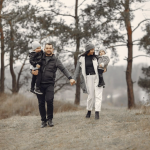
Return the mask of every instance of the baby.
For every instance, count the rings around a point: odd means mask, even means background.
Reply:
[[[108,56],[102,56],[106,54],[106,50],[105,49],[101,49],[99,52],[98,59],[98,67],[99,81],[98,87],[104,86],[102,87],[104,88],[105,87],[105,83],[103,79],[103,73],[105,69],[107,69],[108,64],[110,60]]]
[[[40,90],[41,74],[41,69],[40,71],[41,64],[43,53],[42,49],[41,51],[41,46],[39,42],[35,41],[33,42],[32,43],[32,49],[29,53],[30,60],[29,58],[29,60],[31,65],[30,68],[31,72],[33,70],[38,70],[38,75],[32,75],[31,87],[30,92],[38,94],[43,94]],[[34,90],[35,84],[36,82],[36,87]]]

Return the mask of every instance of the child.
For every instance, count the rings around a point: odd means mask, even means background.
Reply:
[[[104,86],[102,87],[104,88],[105,87],[105,83],[103,79],[103,75],[104,69],[107,69],[108,64],[110,60],[108,56],[102,56],[106,54],[106,50],[105,49],[101,49],[99,52],[98,59],[98,67],[99,81],[98,87]]]
[[[30,67],[31,71],[34,70],[38,70],[38,75],[32,75],[31,87],[30,92],[38,94],[43,94],[40,90],[41,74],[41,68],[40,70],[41,64],[43,53],[42,49],[41,51],[41,46],[39,42],[35,41],[33,42],[32,43],[32,49],[29,53],[30,60],[29,58],[29,60],[31,65]],[[36,87],[34,90],[35,84],[36,82]]]

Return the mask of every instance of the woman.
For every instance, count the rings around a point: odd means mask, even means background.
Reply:
[[[78,75],[80,74],[80,85],[83,91],[83,93],[88,93],[87,104],[87,109],[88,111],[86,115],[86,118],[90,118],[93,105],[94,101],[94,97],[95,99],[95,119],[99,119],[99,111],[101,111],[102,96],[103,88],[104,87],[98,87],[99,80],[98,69],[98,64],[96,56],[94,50],[95,47],[94,46],[92,43],[90,43],[86,45],[85,49],[85,53],[79,56],[79,58],[74,75],[74,79],[77,80]],[[106,71],[105,69],[104,73]]]

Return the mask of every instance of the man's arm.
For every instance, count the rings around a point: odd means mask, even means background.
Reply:
[[[73,80],[69,72],[63,65],[59,59],[57,59],[56,65],[65,76],[70,80],[70,84],[73,85],[75,82],[74,78]]]

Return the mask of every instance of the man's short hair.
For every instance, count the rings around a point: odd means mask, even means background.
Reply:
[[[46,43],[45,46],[48,45],[52,45],[52,47],[53,47],[52,43]]]

